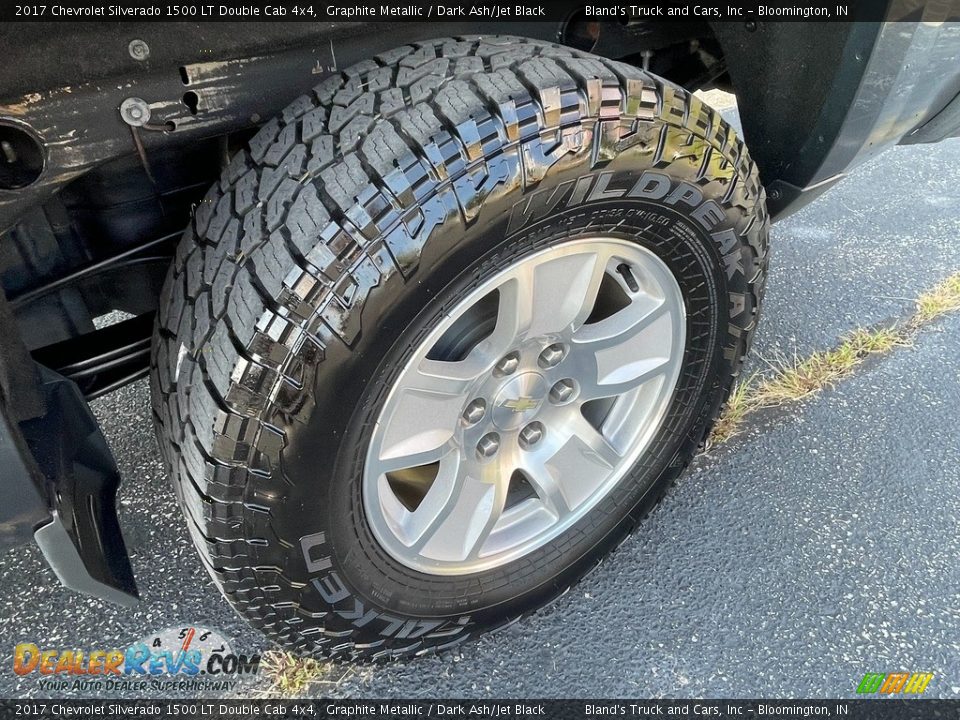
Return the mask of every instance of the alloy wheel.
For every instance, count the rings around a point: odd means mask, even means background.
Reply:
[[[366,456],[362,490],[366,517],[377,541],[399,563],[427,574],[460,575],[491,569],[522,557],[558,537],[594,508],[631,469],[661,425],[680,372],[685,342],[685,309],[679,285],[667,265],[652,252],[635,243],[612,237],[594,237],[565,242],[519,259],[471,291],[421,342],[397,377],[380,412]]]

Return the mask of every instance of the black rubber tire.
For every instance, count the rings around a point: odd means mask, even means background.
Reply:
[[[741,366],[757,321],[765,274],[769,222],[756,169],[731,127],[695,96],[635,68],[558,46],[516,38],[467,37],[408,45],[330,77],[262,128],[202,201],[180,245],[164,290],[153,351],[152,394],[158,439],[195,542],[210,574],[239,613],[284,647],[299,653],[360,658],[396,657],[444,648],[513,621],[561,594],[627,536],[701,447]],[[546,244],[600,230],[642,243],[666,260],[683,288],[688,316],[686,361],[665,425],[630,477],[562,539],[498,570],[453,578],[423,575],[398,565],[372,540],[359,503],[364,438],[404,357],[455,300],[498,268]]]

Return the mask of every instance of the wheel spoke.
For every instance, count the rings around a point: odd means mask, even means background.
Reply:
[[[589,422],[581,414],[575,414],[573,419],[567,425],[570,433],[567,445],[575,444],[581,455],[592,463],[608,470],[614,467],[621,460],[621,455],[607,440],[600,431]]]
[[[571,494],[569,489],[565,490],[560,481],[560,474],[557,469],[548,463],[539,455],[525,458],[521,467],[529,483],[533,487],[544,506],[558,519],[566,516],[571,509],[567,496]]]
[[[401,452],[378,460],[375,465],[371,467],[370,471],[380,475],[410,468],[414,468],[439,462],[450,453],[458,450],[453,443],[451,438],[434,447],[427,447],[421,450],[412,450],[408,452]]]
[[[563,425],[549,433],[543,448],[523,459],[523,469],[542,501],[558,519],[565,517],[590,496],[601,480],[620,461],[621,456],[602,434],[575,410],[571,408],[571,416]]]
[[[477,466],[471,463],[469,467],[461,472],[451,492],[440,502],[428,505],[423,522],[424,529],[413,548],[425,556],[439,561],[464,561],[470,558],[476,558],[485,541],[502,514],[506,495],[505,483],[495,481],[498,470],[497,463],[490,463],[478,470]]]
[[[405,516],[402,523],[405,536],[408,544],[412,545],[421,540],[426,532],[437,523],[441,515],[445,514],[447,506],[450,502],[457,487],[460,463],[461,458],[459,452],[450,452],[440,460],[437,474],[419,505]]]
[[[483,371],[476,362],[471,362],[469,358],[461,361],[451,362],[425,359],[421,360],[416,372],[412,375],[409,381],[409,387],[424,391],[452,397],[461,396],[465,393],[472,383]]]
[[[596,324],[584,327],[574,337],[573,346],[584,369],[580,382],[580,399],[584,401],[594,399],[621,395],[664,373],[669,366],[675,342],[674,320],[664,302],[647,297],[640,297],[623,310]]]
[[[470,384],[474,377],[474,369],[464,362],[446,362],[423,360],[406,385],[399,389],[390,415],[383,420],[382,441],[378,460],[384,464],[379,473],[438,461],[452,439],[464,407],[468,400]]]
[[[499,304],[497,322],[493,333],[488,339],[490,346],[501,353],[518,339],[559,334],[577,327],[590,315],[603,275],[605,257],[595,252],[582,252],[559,257],[546,263],[523,267],[499,287]]]

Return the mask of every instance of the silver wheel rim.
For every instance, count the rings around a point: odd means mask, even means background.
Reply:
[[[421,342],[394,382],[376,422],[366,456],[362,484],[364,511],[375,538],[394,559],[412,569],[435,575],[459,575],[492,569],[522,557],[560,536],[608,495],[645,450],[662,423],[680,373],[685,340],[685,311],[681,290],[666,264],[646,248],[618,238],[596,237],[566,242],[524,257],[481,284],[453,308]]]

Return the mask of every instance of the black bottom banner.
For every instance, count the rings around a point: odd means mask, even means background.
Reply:
[[[897,700],[875,699],[836,700],[606,700],[385,700],[381,701],[303,700],[277,698],[249,700],[0,700],[0,717],[5,718],[170,718],[218,720],[246,720],[254,718],[342,718],[349,720],[368,718],[373,720],[434,718],[438,719],[467,718],[474,720],[509,720],[540,717],[552,720],[593,720],[610,717],[629,718],[685,717],[720,720],[753,718],[842,718],[846,720],[880,720],[893,719],[960,718],[960,700]]]

